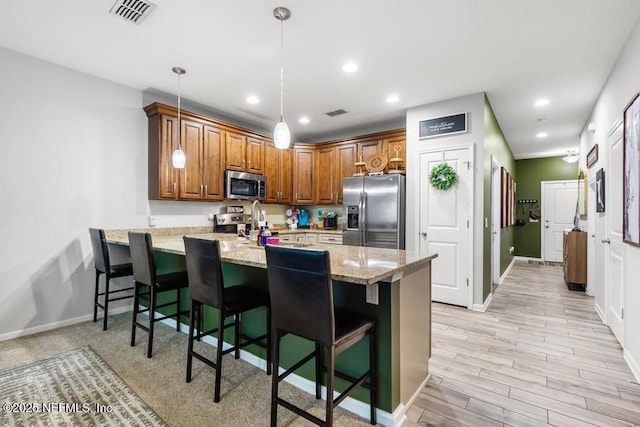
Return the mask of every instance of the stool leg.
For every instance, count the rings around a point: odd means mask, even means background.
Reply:
[[[371,329],[369,333],[370,367],[369,384],[370,382],[370,421],[371,425],[377,425],[376,414],[376,368],[375,345],[375,330]]]
[[[271,414],[270,427],[277,427],[277,407],[278,391],[279,357],[280,331],[275,328],[271,328],[272,350],[272,357],[273,367],[272,382],[271,405]]]
[[[109,294],[109,290],[110,278],[109,272],[105,273],[105,286],[104,301],[103,324],[103,331],[107,331],[108,316]]]
[[[98,307],[99,287],[99,281],[100,273],[96,268],[95,292],[94,301],[94,305],[93,322],[97,322],[97,311]]]
[[[139,297],[140,285],[135,281],[134,288],[134,294],[133,311],[132,324],[131,341],[130,345],[135,347],[135,341],[137,322],[137,318],[139,302]]]
[[[151,358],[152,356],[153,339],[155,318],[156,298],[157,296],[155,287],[151,285],[150,290],[151,296],[150,300],[149,321],[148,343],[147,350],[147,358]]]
[[[224,338],[224,324],[225,318],[223,309],[219,309],[218,324],[218,338],[216,360],[216,373],[214,393],[214,402],[219,402],[220,400],[221,372],[222,368],[222,357]]]
[[[328,427],[332,427],[333,423],[333,415],[334,405],[333,400],[334,390],[335,368],[335,349],[333,345],[328,348],[327,361],[327,379],[326,394],[327,392],[326,401],[326,418],[325,425]]]
[[[192,300],[191,301],[190,320],[189,324],[188,343],[187,367],[186,376],[186,381],[187,383],[191,382],[193,350],[194,338],[193,334],[194,330],[194,326],[200,317],[199,312],[199,304]],[[199,326],[196,330],[196,334],[199,335]],[[196,317],[196,311],[198,311],[198,315]]]
[[[234,315],[234,324],[235,322],[234,331],[234,340],[235,350],[234,355],[235,359],[239,359],[240,355],[240,332],[239,334],[240,328],[240,320],[239,320],[241,316],[239,314],[235,314],[237,315]]]
[[[316,365],[316,373],[315,371],[316,379],[316,399],[321,399],[322,370],[322,357],[323,353],[321,344],[315,342],[315,349],[316,355],[315,359]]]
[[[266,331],[267,335],[266,342],[267,349],[266,350],[267,375],[272,375],[272,333],[270,325],[271,325],[271,313],[270,306],[266,306],[267,314],[267,322]]]
[[[177,299],[176,297],[177,302],[177,306],[176,325],[176,330],[180,332],[181,318],[181,289],[176,289],[177,295]]]

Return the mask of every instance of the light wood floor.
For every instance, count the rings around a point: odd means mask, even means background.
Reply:
[[[483,313],[437,303],[433,303],[433,355],[430,361],[431,380],[408,411],[408,427],[431,425],[506,426],[629,426],[640,425],[640,388],[623,359],[621,347],[607,326],[603,325],[595,311],[593,299],[582,292],[568,291],[563,281],[561,267],[540,265],[517,262],[502,285],[497,288],[488,310]]]

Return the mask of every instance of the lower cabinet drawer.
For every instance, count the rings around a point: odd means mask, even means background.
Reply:
[[[342,236],[338,234],[319,234],[318,237],[318,241],[319,243],[330,244],[342,244]]]

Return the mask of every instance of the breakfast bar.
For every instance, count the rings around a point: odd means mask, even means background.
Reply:
[[[342,245],[303,245],[312,249],[328,250],[330,254],[335,305],[375,318],[378,323],[376,331],[378,376],[377,393],[378,423],[391,426],[399,425],[405,420],[405,411],[428,379],[428,363],[431,353],[431,262],[437,255],[411,251]],[[165,271],[184,269],[184,235],[206,239],[219,239],[226,285],[244,284],[268,289],[265,249],[246,239],[228,234],[210,233],[210,229],[196,228],[117,230],[106,231],[107,240],[114,249],[127,247],[128,243],[127,231],[146,231],[151,232],[157,266]],[[339,362],[340,369],[355,376],[368,361],[367,346],[357,346]],[[283,364],[309,350],[311,344],[297,337],[285,337],[283,341]],[[366,418],[368,397],[363,389],[342,403],[345,408]],[[312,392],[314,374],[312,366],[303,366],[291,382],[299,387]],[[249,313],[242,319],[249,333],[264,331],[264,313]],[[257,346],[250,346],[247,350],[252,353],[243,358],[264,368],[265,350]],[[205,321],[215,327],[215,317],[212,312]],[[338,382],[335,389],[341,390],[342,384]],[[303,246],[294,242],[288,246]]]

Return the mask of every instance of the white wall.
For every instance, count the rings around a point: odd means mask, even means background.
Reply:
[[[471,143],[475,145],[474,178],[474,212],[470,213],[474,224],[474,236],[473,241],[474,249],[472,282],[473,290],[473,305],[483,305],[483,297],[483,213],[484,193],[483,189],[484,177],[483,171],[484,153],[484,93],[479,93],[413,108],[407,111],[406,131],[407,135],[407,208],[406,212],[407,220],[406,241],[407,249],[417,250],[418,240],[419,212],[418,197],[413,197],[417,194],[419,176],[418,151],[427,147],[444,148]],[[418,129],[420,121],[459,113],[467,112],[467,121],[468,132],[449,136],[420,140]]]
[[[93,309],[92,301],[94,278],[92,252],[87,231],[89,227],[114,228],[145,227],[148,213],[155,216],[157,227],[179,225],[207,225],[207,212],[217,212],[222,203],[165,202],[147,201],[147,122],[143,107],[143,92],[0,48],[0,61],[3,69],[0,83],[0,142],[3,153],[0,171],[0,237],[0,282],[3,293],[0,303],[0,340],[55,327],[88,318]]]
[[[602,167],[606,168],[607,162],[606,156],[607,137],[609,132],[616,121],[621,119],[625,107],[640,89],[640,82],[638,78],[640,71],[640,22],[637,22],[628,39],[606,83],[587,123],[592,122],[596,123],[596,133],[592,136],[586,130],[586,125],[581,137],[582,168],[584,168],[584,158],[595,142],[599,144],[599,162],[589,170],[593,173]],[[625,345],[624,352],[625,358],[634,372],[636,378],[640,380],[640,286],[638,286],[638,277],[640,277],[640,249],[624,243],[625,283],[626,294],[625,321]],[[603,283],[589,283],[590,292],[595,296],[596,304],[604,311],[605,305]],[[599,215],[589,215],[590,229],[596,228],[594,222],[599,221],[598,229],[603,222]],[[618,170],[606,170],[605,175],[615,173],[623,173]],[[596,259],[597,268],[604,265],[603,259]],[[604,251],[595,250],[596,255]],[[588,197],[594,197],[593,192]],[[600,241],[596,240],[595,245]]]

